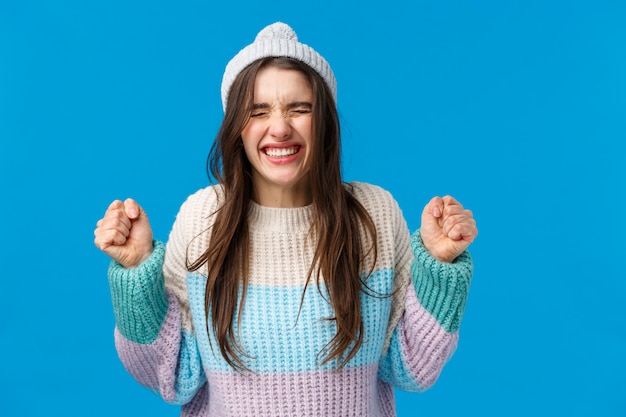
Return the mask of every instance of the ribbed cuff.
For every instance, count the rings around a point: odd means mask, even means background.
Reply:
[[[423,306],[433,315],[446,331],[451,333],[457,331],[460,325],[466,304],[473,271],[473,261],[468,251],[464,252],[451,263],[444,263],[433,257],[424,247],[419,230],[412,235],[411,245],[415,258],[411,267],[411,275],[418,299]]]
[[[168,301],[165,289],[162,269],[165,251],[165,246],[162,242],[154,241],[154,249],[151,255],[135,268],[127,269],[115,261],[111,262],[108,272],[108,276],[114,313],[118,330],[123,336],[131,341],[142,344],[147,344],[152,342],[156,339],[168,309]]]

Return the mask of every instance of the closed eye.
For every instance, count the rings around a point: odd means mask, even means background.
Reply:
[[[252,107],[250,114],[251,119],[252,118],[256,118],[263,117],[269,114],[270,110],[270,107],[268,103],[255,103]]]
[[[301,115],[310,114],[312,110],[308,109],[291,109],[293,110],[289,110],[288,114],[291,115]]]
[[[312,113],[312,107],[311,103],[305,102],[295,102],[289,104],[285,110],[284,116],[289,117],[296,117],[302,115],[306,115]],[[269,116],[271,113],[271,106],[267,103],[255,103],[251,111],[250,116],[252,118],[260,118]]]
[[[295,103],[291,103],[287,106],[288,114],[289,115],[301,115],[310,114],[312,110],[312,104],[308,102],[293,102]]]

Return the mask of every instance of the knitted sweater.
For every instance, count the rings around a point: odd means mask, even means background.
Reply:
[[[473,266],[467,251],[450,264],[439,262],[424,249],[418,231],[411,237],[398,205],[389,193],[378,187],[362,183],[347,184],[376,224],[378,252],[375,269],[366,282],[371,292],[361,294],[361,311],[364,327],[364,343],[356,355],[341,369],[335,360],[322,365],[322,350],[335,334],[333,315],[323,283],[310,285],[302,297],[309,267],[312,262],[315,246],[311,232],[312,207],[282,209],[263,207],[253,203],[248,217],[250,234],[250,260],[249,283],[243,313],[235,320],[238,339],[246,355],[242,357],[250,372],[236,372],[222,357],[212,330],[207,335],[204,302],[206,276],[186,271],[185,259],[196,260],[205,249],[210,235],[211,217],[218,203],[219,187],[213,186],[198,191],[183,204],[174,224],[166,247],[156,240],[153,254],[137,268],[126,269],[113,261],[108,271],[116,322],[115,340],[120,359],[133,377],[168,402],[182,405],[181,416],[246,416],[265,417],[288,416],[395,416],[394,388],[418,392],[431,387],[456,348],[459,326],[466,302]]]

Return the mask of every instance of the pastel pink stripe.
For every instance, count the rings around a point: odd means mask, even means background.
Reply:
[[[122,336],[116,328],[115,333],[115,343],[120,359],[129,373],[141,384],[151,389],[158,389],[162,397],[167,401],[173,401],[177,395],[175,390],[176,382],[177,360],[181,342],[181,314],[179,304],[175,302],[169,302],[169,307],[157,338],[152,344],[139,344],[131,341]],[[172,294],[167,294],[171,301]]]
[[[322,416],[326,417],[365,416],[375,416],[388,417],[395,416],[394,395],[393,390],[389,385],[377,379],[377,364],[365,367],[330,371],[316,371],[282,374],[250,374],[244,375],[233,372],[211,372],[208,376],[209,384],[202,389],[206,392],[197,394],[192,403],[185,406],[182,415],[275,417],[280,416]],[[208,408],[206,404],[208,394]]]
[[[455,351],[458,343],[458,331],[454,333],[448,333],[426,309],[418,301],[414,287],[411,285],[407,291],[405,306],[405,312],[399,324],[399,335],[402,355],[411,374],[423,389],[431,387],[437,379],[444,365]],[[409,329],[407,323],[411,324]]]

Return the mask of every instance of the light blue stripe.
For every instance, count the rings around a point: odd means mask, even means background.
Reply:
[[[405,365],[406,361],[402,359],[402,351],[399,339],[399,330],[397,327],[393,333],[389,348],[385,356],[379,365],[378,377],[389,384],[401,390],[411,392],[422,392],[424,390],[408,370]]]
[[[335,334],[335,323],[323,319],[333,316],[332,308],[318,291],[317,286],[313,284],[307,290],[299,317],[297,321],[303,287],[278,287],[250,285],[247,294],[246,303],[241,321],[240,335],[242,348],[254,359],[243,359],[247,367],[255,372],[296,372],[335,368],[338,363],[319,364],[324,357],[317,355]],[[388,323],[392,298],[362,294],[361,299],[365,336],[364,343],[355,357],[348,363],[346,367],[358,367],[378,362],[380,358]],[[189,274],[187,281],[190,305],[194,319],[194,326],[198,341],[198,345],[205,369],[215,371],[233,370],[221,356],[216,340],[211,331],[211,338],[214,354],[206,334],[206,325],[204,309],[204,295],[206,278],[196,274]],[[366,283],[378,294],[390,294],[393,284],[393,269],[375,271]]]
[[[175,392],[176,392],[176,399],[171,403],[180,405],[185,404],[191,400],[200,388],[206,381],[206,377],[202,368],[201,358],[199,353],[194,335],[190,331],[183,330],[182,334],[182,338]]]

